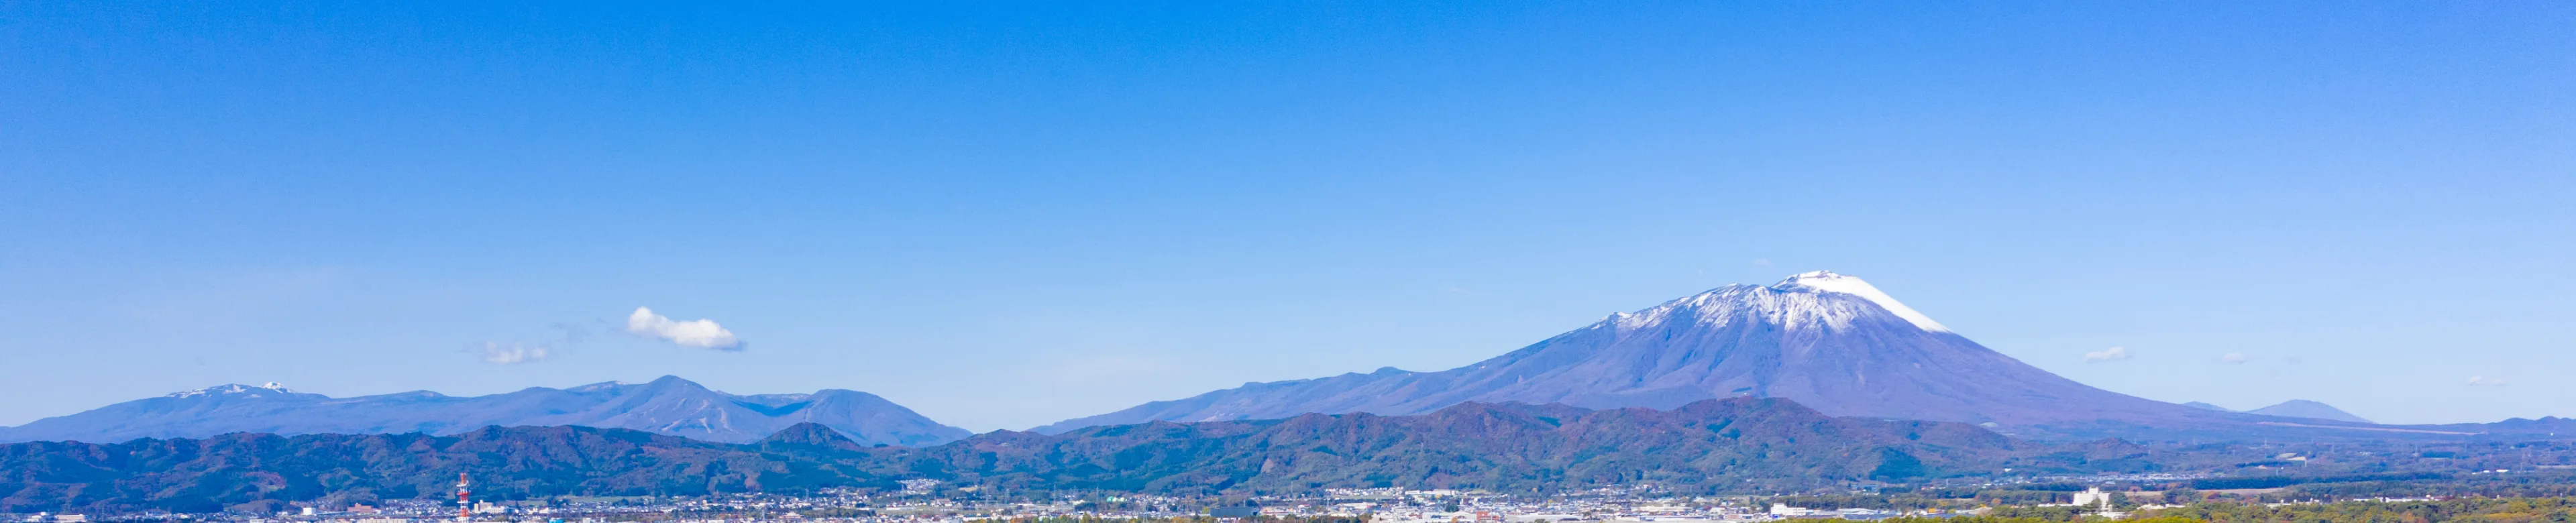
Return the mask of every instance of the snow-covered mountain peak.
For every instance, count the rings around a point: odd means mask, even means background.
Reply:
[[[183,398],[223,394],[255,394],[261,392],[272,392],[288,394],[295,393],[277,382],[270,382],[257,386],[237,384],[222,385],[195,390],[178,392],[166,395],[166,397]]]
[[[1857,280],[1857,277],[1840,274],[1829,270],[1818,270],[1792,275],[1781,282],[1784,284],[1800,282],[1804,280],[1829,280],[1850,279]]]
[[[1815,271],[1794,275],[1771,287],[1786,291],[1816,291],[1849,294],[1863,298],[1923,329],[1936,332],[1951,332],[1947,328],[1923,314],[1908,307],[1859,278],[1827,271]]]
[[[1825,271],[1798,274],[1771,286],[1737,284],[1722,287],[1634,312],[1612,314],[1600,322],[1624,333],[1653,328],[1678,320],[1715,328],[1746,320],[1790,328],[1819,327],[1842,330],[1865,318],[1876,317],[1891,322],[1899,321],[1927,332],[1950,333],[1949,329],[1901,303],[1858,278]]]
[[[609,381],[577,386],[564,389],[565,391],[582,393],[612,390],[633,385],[622,381]]]

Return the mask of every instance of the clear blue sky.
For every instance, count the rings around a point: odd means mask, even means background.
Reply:
[[[1600,318],[1728,283],[1763,283],[1817,268],[1858,275],[1973,339],[2044,368],[2121,393],[2246,408],[2305,397],[2394,423],[2576,415],[2576,276],[2576,5],[2562,2],[1452,3],[819,6],[0,2],[0,399],[0,425],[217,383],[274,381],[335,397],[426,389],[460,395],[678,374],[730,392],[864,389],[968,429],[1018,428],[1241,384],[1394,367],[1434,371],[1483,359]],[[678,346],[622,332],[639,305],[679,320],[713,319],[748,345],[735,352]],[[2117,346],[2129,359],[2087,363],[2084,355]],[[494,364],[487,349],[547,356]]]

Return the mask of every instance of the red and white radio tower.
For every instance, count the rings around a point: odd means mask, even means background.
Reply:
[[[468,500],[470,492],[470,483],[465,473],[460,473],[459,480],[456,486],[456,493],[460,507],[458,521],[464,521],[470,519],[471,507]]]

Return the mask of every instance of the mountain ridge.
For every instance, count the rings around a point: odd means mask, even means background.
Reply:
[[[2245,413],[2273,416],[2318,419],[2355,423],[2372,424],[2377,423],[2324,403],[2301,399],[2293,399],[2269,406],[2245,411]]]
[[[274,383],[261,386],[229,384],[120,403],[70,415],[46,418],[15,427],[0,427],[0,441],[70,440],[116,442],[140,438],[205,437],[229,433],[313,434],[324,433],[400,433],[455,434],[490,426],[583,426],[630,429],[723,442],[752,442],[798,422],[816,421],[867,444],[920,445],[943,443],[972,435],[963,429],[943,425],[875,395],[836,388],[803,394],[736,395],[715,391],[674,375],[642,383],[603,382],[560,389],[537,387],[484,396],[448,396],[426,390],[344,398],[296,392]]]

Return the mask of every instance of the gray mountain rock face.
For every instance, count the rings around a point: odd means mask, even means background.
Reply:
[[[1150,422],[1282,418],[1304,413],[1420,414],[1463,402],[1561,403],[1586,408],[1642,407],[1667,409],[1703,399],[1743,396],[1785,398],[1835,416],[1989,423],[1993,426],[2100,425],[2187,425],[2235,415],[2123,395],[2080,384],[1995,352],[1953,332],[1858,279],[1828,272],[1801,274],[1771,286],[1732,285],[1609,318],[1482,362],[1434,373],[1391,369],[1314,379],[1260,383],[1038,427],[1039,432],[1060,432],[1088,426]]]
[[[227,385],[128,402],[0,429],[0,442],[73,440],[96,443],[122,442],[136,438],[198,438],[236,432],[288,434],[461,433],[489,426],[543,426],[566,425],[633,429],[705,440],[739,443],[756,441],[804,421],[831,427],[859,443],[913,446],[934,445],[971,436],[967,430],[939,424],[899,405],[863,392],[829,389],[810,394],[735,395],[711,390],[682,378],[667,376],[644,384],[602,383],[564,389],[536,388],[489,396],[453,397],[425,391],[345,398],[294,392],[278,386]]]

